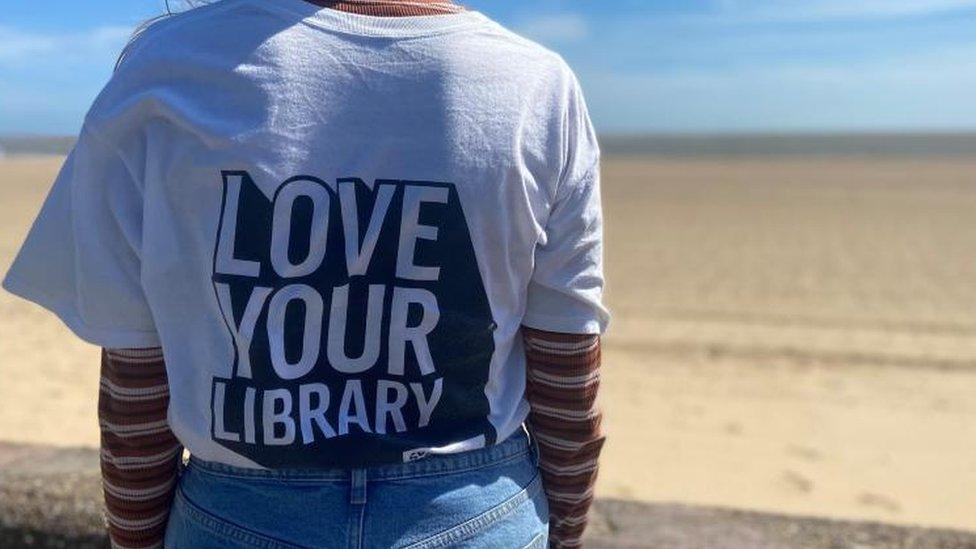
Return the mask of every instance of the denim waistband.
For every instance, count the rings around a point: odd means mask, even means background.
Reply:
[[[502,442],[489,447],[452,454],[432,455],[413,462],[375,466],[358,469],[322,468],[287,468],[265,469],[239,467],[201,459],[191,455],[187,466],[205,473],[227,477],[289,481],[345,481],[365,473],[366,478],[372,480],[384,480],[401,479],[455,473],[489,466],[518,458],[530,453],[531,444],[524,429],[519,429]]]

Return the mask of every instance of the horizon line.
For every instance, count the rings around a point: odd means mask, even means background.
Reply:
[[[623,139],[656,137],[673,138],[686,138],[761,137],[765,136],[784,137],[794,137],[873,136],[965,136],[976,135],[976,127],[961,129],[931,128],[905,128],[875,129],[869,128],[839,129],[756,129],[674,130],[620,131],[597,131],[599,138]],[[68,139],[77,139],[77,133],[8,132],[0,132],[0,140]]]

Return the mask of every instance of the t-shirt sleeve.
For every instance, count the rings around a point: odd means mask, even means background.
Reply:
[[[522,322],[526,326],[547,331],[584,334],[602,334],[608,326],[610,315],[603,303],[603,225],[600,188],[599,146],[578,82],[574,78],[564,118],[565,162],[560,174],[542,237],[536,247],[534,269],[527,291],[527,307]]]
[[[3,282],[3,287],[12,293],[34,302],[53,312],[79,337],[96,345],[113,348],[159,346],[159,340],[141,284],[142,191],[117,149],[86,124],[63,165],[42,207]]]

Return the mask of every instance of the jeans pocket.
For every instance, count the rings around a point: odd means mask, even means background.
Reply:
[[[228,549],[232,548],[265,549],[295,549],[299,547],[245,528],[214,515],[199,507],[187,498],[181,489],[177,487],[165,535],[164,545],[165,549]]]
[[[433,536],[408,546],[406,549],[435,549],[447,547],[464,547],[468,548],[523,547],[534,548],[547,546],[548,513],[542,488],[541,476],[537,475],[525,488],[503,502],[462,523],[456,525]]]

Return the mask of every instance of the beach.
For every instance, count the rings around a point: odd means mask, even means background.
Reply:
[[[721,158],[606,157],[602,181],[606,222],[607,298],[615,318],[605,338],[602,399],[607,437],[597,497],[640,502],[665,502],[976,531],[976,224],[976,158],[803,156]],[[49,312],[0,292],[0,442],[97,447],[98,349],[76,340]],[[15,156],[0,160],[0,269],[6,271],[63,160],[59,157]]]

